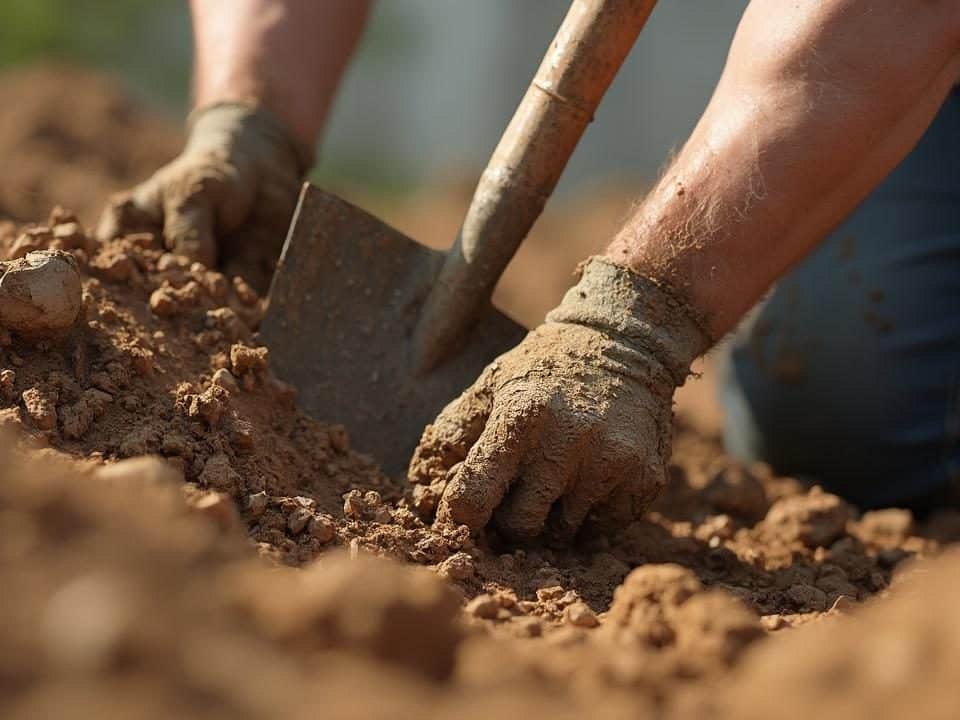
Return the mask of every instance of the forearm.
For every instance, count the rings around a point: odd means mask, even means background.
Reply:
[[[343,70],[357,43],[367,15],[369,3],[365,0],[191,0],[195,45],[194,107],[227,101],[255,101],[263,104],[288,126],[298,140],[310,148],[314,145],[330,111]]]
[[[875,3],[868,0],[806,0],[785,4],[778,0],[754,0],[743,18],[717,91],[690,139],[655,188],[638,207],[607,252],[615,260],[677,288],[706,319],[714,339],[726,333],[782,273],[802,257],[855,207],[912,148],[932,119],[960,73],[960,45],[957,41],[960,2]]]

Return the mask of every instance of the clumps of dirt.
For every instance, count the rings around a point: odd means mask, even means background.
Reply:
[[[960,600],[960,556],[955,551],[948,557],[915,566],[888,599],[852,616],[835,617],[799,632],[783,636],[756,649],[712,701],[701,704],[703,715],[747,720],[776,717],[788,720],[813,717],[866,717],[879,719],[908,717],[953,718],[960,714],[960,697],[954,684],[960,675],[960,626],[954,620]]]
[[[68,198],[84,223],[91,224],[95,221],[109,195],[144,179],[179,152],[182,142],[181,133],[131,100],[118,83],[103,76],[61,64],[44,64],[5,73],[0,77],[0,152],[6,171],[0,178],[0,221],[5,217],[22,222],[41,217],[62,198]]]
[[[31,317],[5,326],[0,351],[0,410],[7,424],[18,425],[33,443],[50,446],[67,454],[103,462],[149,454],[161,456],[198,492],[213,491],[234,498],[251,525],[251,536],[266,552],[292,565],[313,558],[334,536],[328,530],[330,514],[340,514],[343,494],[356,485],[368,488],[392,487],[370,459],[351,453],[343,428],[320,425],[297,412],[292,389],[269,375],[267,349],[256,345],[253,339],[264,301],[239,277],[230,278],[165,252],[159,238],[149,233],[130,234],[99,246],[89,240],[73,214],[57,208],[46,223],[0,235],[0,259],[15,256],[29,235],[32,248],[23,260],[12,260],[7,267],[38,257],[54,258],[75,272],[79,316],[66,336],[36,340]],[[303,498],[312,515],[300,525],[305,509],[294,498]],[[70,228],[71,243],[61,243],[65,226]],[[173,300],[157,301],[160,294]]]
[[[27,455],[82,463],[68,480],[50,481],[55,504],[44,507],[64,559],[43,545],[37,552],[37,599],[66,597],[52,617],[65,616],[64,607],[89,606],[89,637],[78,630],[54,632],[81,648],[49,649],[46,636],[21,638],[22,616],[12,616],[9,647],[33,647],[0,673],[0,686],[29,688],[15,695],[24,708],[52,708],[62,683],[79,704],[117,687],[116,708],[149,690],[171,700],[162,711],[183,710],[183,698],[204,695],[215,713],[262,715],[279,689],[298,698],[280,703],[286,713],[318,702],[320,689],[346,699],[344,687],[389,686],[384,698],[363,698],[385,714],[406,702],[423,713],[425,698],[441,707],[519,702],[536,714],[672,712],[728,678],[748,650],[772,632],[849,612],[872,595],[885,594],[902,560],[932,555],[960,534],[956,513],[919,527],[907,511],[858,512],[833,494],[724,457],[716,444],[680,427],[666,488],[648,514],[612,536],[583,534],[570,549],[502,547],[495,535],[474,538],[463,525],[431,525],[431,515],[405,482],[383,476],[372,459],[353,452],[346,429],[313,421],[297,411],[294,390],[270,375],[269,349],[258,345],[256,331],[265,303],[248,283],[168,253],[155,233],[133,232],[99,245],[91,242],[73,213],[57,208],[44,223],[0,233],[0,262],[26,250],[66,258],[79,275],[81,308],[68,332],[37,335],[21,325],[0,331],[0,426],[13,430]],[[9,526],[35,537],[32,494],[49,492],[39,479],[11,483]],[[236,688],[245,667],[263,668],[266,661],[278,667],[262,689]],[[168,611],[153,608],[167,587],[182,586]],[[368,563],[369,554],[428,569]],[[55,529],[78,513],[85,519],[76,527]],[[166,501],[144,495],[160,484]],[[128,661],[142,673],[127,683]],[[271,562],[256,561],[250,545]]]
[[[438,694],[426,685],[450,676],[461,631],[456,620],[460,600],[443,582],[427,571],[413,571],[381,560],[332,558],[306,572],[270,568],[250,555],[241,533],[223,533],[183,503],[179,478],[161,461],[128,460],[98,471],[51,463],[20,465],[5,445],[0,496],[0,584],[17,592],[4,592],[0,612],[0,715],[6,718],[38,718],[69,713],[75,717],[309,717],[321,706],[328,717],[389,716],[385,708],[414,693]],[[379,692],[352,693],[365,685]]]

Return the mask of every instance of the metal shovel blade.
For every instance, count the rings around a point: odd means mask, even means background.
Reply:
[[[354,449],[373,455],[387,474],[404,473],[425,426],[447,404],[471,384],[490,361],[519,342],[526,330],[490,306],[459,348],[453,350],[441,364],[429,372],[417,374],[413,366],[413,332],[422,306],[442,263],[444,254],[419,244],[360,209],[308,183],[302,191],[270,290],[268,310],[260,328],[260,336],[271,352],[271,366],[278,377],[296,387],[300,407],[315,419],[342,423],[349,429]]]

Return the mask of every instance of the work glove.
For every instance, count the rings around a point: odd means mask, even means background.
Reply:
[[[435,422],[426,428],[409,468],[412,483],[428,484],[440,495],[436,522],[462,524],[477,533],[491,522],[506,540],[521,543],[542,539],[550,543],[569,542],[588,518],[602,530],[612,530],[634,519],[651,503],[665,483],[665,469],[671,450],[673,392],[688,376],[691,362],[709,347],[709,338],[689,306],[676,293],[602,257],[593,257],[583,266],[581,278],[554,311],[516,347],[488,365],[474,385],[442,410]]]
[[[242,103],[229,102],[211,105],[194,111],[188,120],[188,140],[181,155],[159,170],[148,180],[131,190],[113,196],[102,215],[97,230],[98,239],[107,240],[123,232],[148,226],[162,227],[166,248],[212,267],[221,259],[244,251],[237,243],[257,243],[268,247],[257,248],[277,257],[294,209],[303,176],[312,164],[313,150],[299,143],[275,116],[264,108]],[[242,238],[229,237],[243,228]]]

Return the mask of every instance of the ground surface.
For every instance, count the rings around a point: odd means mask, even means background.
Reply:
[[[743,467],[723,455],[715,439],[678,426],[669,487],[650,513],[616,536],[585,538],[574,550],[506,549],[493,538],[471,539],[464,530],[434,531],[411,500],[410,488],[350,449],[349,430],[300,415],[292,391],[269,374],[269,352],[255,340],[263,300],[238,276],[227,277],[164,252],[154,233],[134,233],[97,246],[82,229],[95,211],[87,199],[82,219],[17,200],[17,165],[0,185],[0,209],[12,217],[46,220],[0,225],[0,261],[40,247],[72,252],[83,272],[84,311],[76,333],[40,344],[0,332],[0,424],[5,432],[0,488],[0,717],[316,717],[319,708],[329,717],[633,717],[903,717],[958,717],[960,703],[954,682],[960,674],[960,557],[926,560],[960,537],[960,514],[945,512],[921,524],[899,509],[862,514],[842,500],[761,466]],[[76,199],[56,178],[76,172],[75,159],[97,154],[95,138],[79,152],[73,128],[54,122],[58,104],[0,105],[0,153],[22,141],[22,128],[45,127],[51,152],[30,197],[69,204]],[[45,71],[7,81],[0,89],[34,87],[56,99],[80,82],[85,91],[70,100],[78,118],[90,107],[127,107],[110,84]],[[83,176],[107,190],[134,179],[110,164],[84,166]],[[111,138],[114,113],[91,114],[81,133]],[[158,129],[142,118],[146,145]]]

